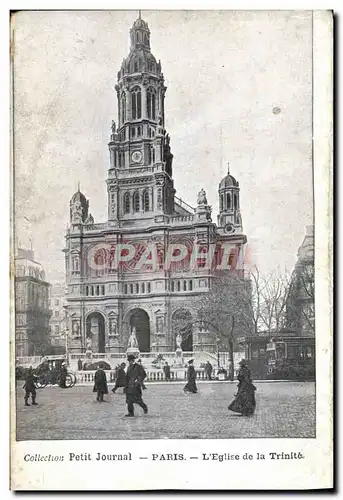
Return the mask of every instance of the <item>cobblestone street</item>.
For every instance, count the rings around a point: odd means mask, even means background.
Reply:
[[[128,419],[123,416],[126,412],[125,397],[120,389],[117,394],[110,393],[106,398],[107,402],[102,404],[96,402],[91,386],[78,386],[64,390],[57,387],[48,387],[37,391],[38,406],[24,407],[22,384],[18,385],[17,398],[17,440],[72,439],[76,440],[91,439],[198,439],[258,438],[262,437],[283,438],[315,437],[315,383],[278,382],[270,383],[255,383],[257,390],[256,394],[257,406],[255,415],[247,419],[228,412],[227,407],[231,401],[236,390],[237,383],[208,383],[198,383],[199,394],[185,395],[180,384],[149,384],[143,396],[149,408],[149,414],[144,416],[141,409],[136,406],[136,418]]]

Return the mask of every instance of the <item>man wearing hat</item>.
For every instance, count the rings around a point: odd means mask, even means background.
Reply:
[[[63,362],[61,366],[60,375],[60,382],[59,384],[61,388],[66,388],[67,372],[68,374],[67,369],[66,362]]]
[[[125,369],[126,365],[123,361],[117,368],[116,373],[116,377],[115,384],[112,390],[114,394],[118,388],[123,387],[123,391],[125,394],[126,376]]]
[[[148,407],[144,402],[142,398],[142,385],[143,381],[146,377],[146,374],[143,368],[139,364],[135,362],[135,355],[129,354],[127,358],[129,363],[129,366],[127,370],[126,377],[125,391],[126,395],[126,401],[128,409],[128,413],[124,416],[129,417],[134,417],[134,403],[139,405],[143,410],[146,415],[148,412]]]
[[[197,393],[196,378],[196,373],[195,369],[193,365],[194,361],[193,359],[192,359],[188,361],[187,379],[187,383],[183,389],[185,393],[189,392],[190,393]]]

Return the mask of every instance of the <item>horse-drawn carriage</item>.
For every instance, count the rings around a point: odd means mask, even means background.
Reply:
[[[63,355],[56,355],[54,356],[45,356],[37,367],[34,371],[35,377],[36,379],[35,384],[37,388],[45,388],[48,384],[55,385],[59,385],[64,387],[69,388],[74,386],[76,382],[76,377],[74,373],[70,372],[66,369],[67,363],[67,358]],[[65,383],[61,384],[64,378]]]

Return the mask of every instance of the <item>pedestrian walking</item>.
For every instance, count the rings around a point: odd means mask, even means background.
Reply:
[[[63,362],[61,366],[60,372],[59,383],[60,387],[62,388],[66,388],[67,372],[67,367],[65,362]]]
[[[141,359],[138,359],[138,364],[141,366],[142,370],[142,374],[144,371],[144,380],[146,377],[146,373],[142,364],[142,363]],[[142,379],[142,389],[144,390],[148,389],[147,388],[144,383]]]
[[[240,367],[238,373],[237,378],[239,382],[238,385],[238,390],[234,400],[228,407],[229,410],[234,412],[239,413],[243,416],[250,416],[254,414],[256,406],[255,394],[256,388],[252,383],[251,372],[245,360],[244,359],[239,362]]]
[[[36,400],[36,392],[35,381],[36,377],[34,374],[32,366],[30,366],[27,374],[25,378],[25,382],[23,386],[23,389],[25,389],[25,397],[24,395],[25,406],[31,406],[28,402],[31,393],[32,403],[32,405],[37,405]]]
[[[82,361],[79,357],[77,364],[78,367],[78,371],[82,371]]]
[[[94,383],[93,392],[97,392],[97,396],[96,400],[99,402],[104,402],[104,394],[108,394],[108,390],[106,374],[104,370],[100,368],[98,368],[95,373],[94,378]]]
[[[212,365],[208,360],[205,365],[205,373],[206,377],[208,380],[212,380],[212,375],[213,367]]]
[[[131,354],[128,357],[129,366],[126,373],[126,382],[125,389],[128,412],[124,417],[134,417],[134,404],[138,404],[143,410],[146,415],[148,412],[148,408],[142,398],[142,383],[146,376],[146,374],[143,368],[140,364],[135,362],[135,356]]]
[[[166,360],[164,367],[163,365],[164,376],[165,374],[165,379],[166,381],[170,381],[171,379],[171,370],[169,365],[167,361]]]
[[[185,393],[189,392],[190,393],[197,393],[196,378],[196,372],[193,364],[194,360],[192,359],[188,361],[187,379],[187,383],[183,389]]]
[[[126,364],[123,362],[117,367],[116,372],[115,386],[111,389],[114,394],[118,388],[122,387],[123,389],[123,393],[125,393],[126,375],[125,370]]]

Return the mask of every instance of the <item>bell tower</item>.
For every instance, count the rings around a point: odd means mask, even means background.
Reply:
[[[240,192],[239,183],[230,173],[230,166],[228,163],[228,171],[226,176],[221,181],[219,185],[219,204],[218,227],[228,233],[240,233],[243,231],[241,214],[240,211]]]
[[[116,90],[118,109],[118,127],[113,120],[109,145],[110,163],[107,182],[108,190],[108,219],[115,224],[133,223],[134,220],[152,218],[156,215],[172,214],[174,206],[174,188],[172,176],[172,163],[173,157],[170,147],[170,139],[165,129],[165,120],[164,103],[166,88],[160,62],[157,62],[150,50],[150,31],[148,25],[139,14],[130,31],[130,53],[123,61],[117,76]]]

